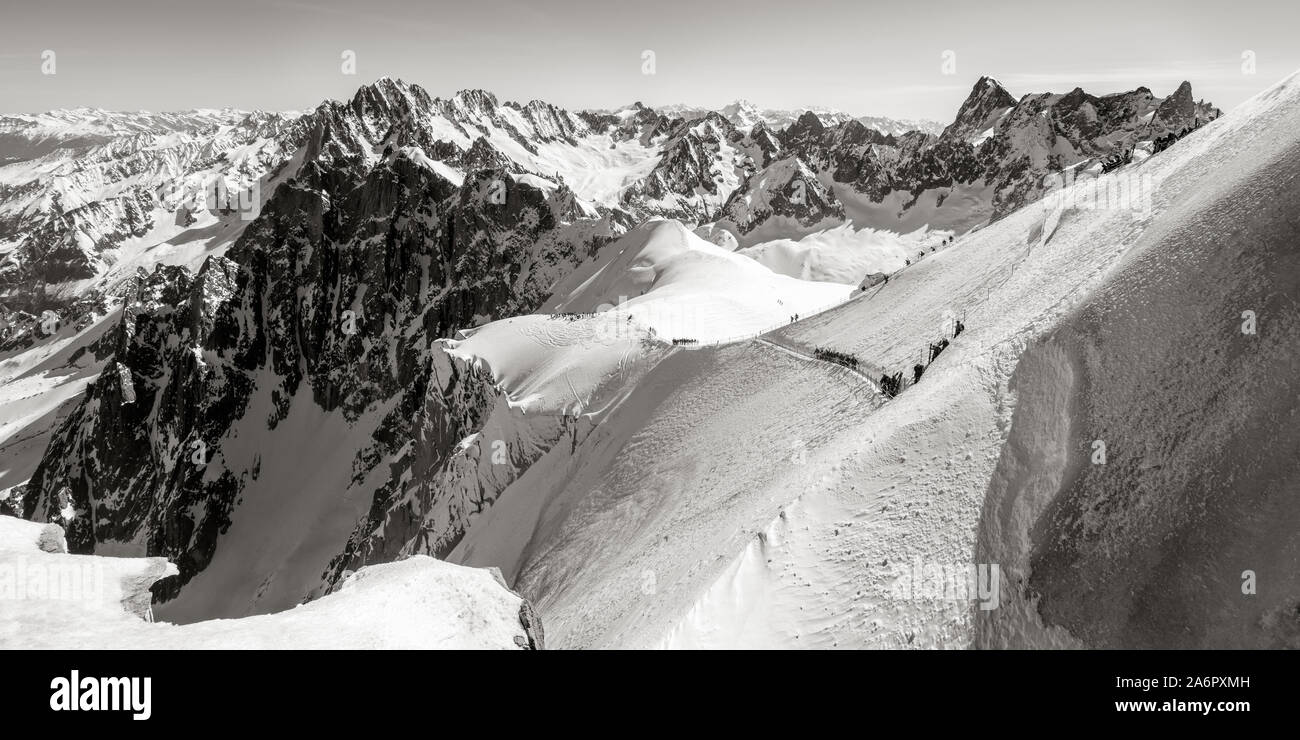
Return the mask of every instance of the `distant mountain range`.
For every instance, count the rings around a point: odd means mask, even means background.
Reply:
[[[899,135],[914,130],[936,135],[942,131],[943,125],[937,122],[920,119],[899,119],[876,116],[857,116],[837,110],[817,107],[790,109],[762,109],[748,100],[740,99],[718,109],[714,109],[677,104],[655,107],[662,114],[682,117],[688,120],[702,118],[711,112],[718,112],[734,125],[742,129],[749,129],[762,120],[770,128],[777,130],[785,128],[793,123],[806,112],[812,112],[824,125],[833,126],[855,120],[886,135]]]
[[[540,101],[504,104],[485,91],[464,91],[445,99],[433,98],[417,86],[385,78],[360,90],[349,104],[327,103],[308,113],[243,112],[229,109],[153,114],[82,109],[0,117],[0,234],[0,297],[32,284],[57,285],[101,277],[116,270],[118,282],[139,252],[202,228],[201,211],[218,221],[229,199],[262,202],[298,168],[345,161],[351,170],[368,168],[397,154],[437,169],[458,185],[471,171],[496,168],[550,191],[571,193],[575,212],[627,225],[654,214],[702,223],[721,221],[743,246],[765,236],[796,236],[848,217],[857,225],[909,231],[922,226],[965,229],[1004,214],[1040,193],[1040,175],[1089,162],[1219,115],[1209,104],[1195,103],[1186,83],[1167,99],[1156,98],[1147,88],[1098,98],[1082,92],[1027,95],[1018,100],[990,78],[981,78],[946,129],[927,124],[902,132],[908,121],[878,126],[832,111],[761,111],[743,100],[716,111],[668,107],[659,111],[636,104],[617,111],[574,113]],[[795,203],[782,194],[796,178],[802,183]],[[249,221],[249,207],[236,220]]]
[[[418,86],[383,77],[351,97],[296,114],[210,110],[155,115],[82,110],[0,118],[0,349],[17,351],[44,341],[43,310],[54,310],[72,348],[63,359],[91,375],[84,396],[34,419],[24,432],[49,441],[44,453],[7,471],[20,480],[5,504],[28,518],[63,522],[72,553],[127,547],[170,558],[180,569],[154,588],[174,618],[287,608],[333,587],[351,569],[413,553],[447,554],[474,520],[544,452],[572,431],[562,417],[528,418],[523,425],[493,432],[506,463],[485,468],[475,440],[505,402],[490,375],[445,353],[438,341],[489,321],[534,312],[603,247],[655,217],[679,219],[728,248],[805,235],[840,224],[907,232],[925,226],[963,231],[1004,216],[1044,193],[1044,175],[1070,168],[1089,170],[1116,153],[1149,150],[1157,138],[1211,121],[1220,111],[1193,98],[1187,82],[1165,99],[1145,88],[1100,98],[1081,91],[1014,96],[990,77],[978,80],[952,122],[942,130],[895,121],[883,127],[831,111],[771,112],[741,102],[717,111],[644,107],[572,112],[541,101],[511,104],[479,89],[437,99]],[[301,566],[267,581],[238,580],[247,566],[218,545],[241,517],[282,525],[271,513],[286,508],[313,533],[310,553],[290,537],[262,555]],[[316,490],[347,497],[350,508],[325,510]],[[187,596],[187,584],[202,576],[209,584]],[[300,499],[276,502],[288,490]]]

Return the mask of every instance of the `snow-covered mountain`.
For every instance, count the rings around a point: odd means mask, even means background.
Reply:
[[[1300,180],[1300,77],[1295,76],[1165,151],[1119,171],[1157,183],[1146,216],[1104,194],[1108,181],[1090,177],[968,235],[847,303],[749,341],[670,354],[626,379],[606,374],[623,396],[592,425],[542,455],[471,527],[448,558],[462,564],[496,564],[544,613],[552,643],[563,647],[1296,647],[1292,610],[1300,594],[1292,536],[1298,475],[1294,360],[1300,312],[1296,302],[1297,229],[1291,217]],[[928,361],[923,379],[890,401],[872,379]],[[1240,562],[1279,581],[1266,599],[1242,598]],[[975,564],[1000,568],[988,595],[966,590]],[[822,359],[827,349],[859,360],[856,370]],[[509,388],[529,388],[537,376],[526,372],[505,378]],[[1256,313],[1273,317],[1266,334],[1247,321]],[[936,358],[928,345],[941,337],[952,343]]]
[[[70,552],[164,556],[177,568],[152,586],[159,617],[180,622],[275,612],[312,599],[325,604],[357,572],[419,554],[502,569],[508,582],[556,617],[561,645],[709,645],[742,607],[765,615],[754,627],[728,632],[740,644],[791,644],[802,635],[850,644],[894,644],[922,628],[922,645],[974,639],[963,616],[904,605],[876,622],[827,620],[818,630],[792,612],[795,595],[823,608],[879,606],[880,582],[833,567],[836,584],[815,579],[809,554],[834,550],[827,530],[855,541],[837,562],[973,552],[974,495],[989,481],[1015,399],[998,397],[1027,342],[1060,318],[1062,296],[1095,288],[1146,229],[1124,229],[1132,214],[1045,213],[1053,175],[1096,172],[1119,156],[1130,169],[1172,178],[1154,199],[1158,216],[1202,191],[1205,141],[1254,161],[1294,90],[1228,126],[1185,85],[1163,100],[1143,88],[1122,95],[1052,94],[1014,96],[985,77],[942,132],[891,132],[809,111],[780,127],[745,106],[698,115],[645,108],[571,112],[543,102],[509,103],[476,89],[437,99],[418,86],[386,78],[300,115],[248,114],[58,147],[0,168],[0,212],[8,267],[0,275],[0,404],[13,415],[0,440],[0,509],[64,526]],[[968,356],[977,370],[934,370],[933,382],[888,402],[877,381],[923,352],[944,309],[963,312],[977,344],[944,357]],[[938,423],[952,398],[975,440],[950,439]],[[912,476],[904,447],[913,434],[940,449]],[[246,212],[207,197],[209,183],[246,198]],[[1156,154],[1162,136],[1196,130],[1187,140]],[[827,363],[827,347],[861,358],[858,364]],[[858,286],[869,274],[899,276],[868,292]],[[720,594],[737,585],[748,602],[730,605]],[[765,572],[764,557],[776,551],[784,572]],[[870,605],[842,590],[866,582]],[[1051,246],[1017,262],[1025,242]],[[802,577],[835,595],[813,597]],[[875,517],[876,505],[910,509]],[[949,482],[961,499],[938,498]]]
[[[752,174],[724,205],[718,222],[736,234],[742,246],[824,228],[826,221],[848,217],[856,226],[907,232],[926,226],[965,231],[1001,217],[1038,198],[1052,187],[1051,174],[1073,169],[1099,170],[1104,160],[1117,156],[1145,156],[1161,136],[1191,130],[1221,115],[1216,107],[1194,101],[1186,81],[1169,98],[1159,99],[1146,88],[1096,98],[1077,88],[1066,94],[1026,95],[1017,100],[996,81],[986,77],[978,80],[952,122],[938,137],[913,131],[898,137],[886,136],[855,121],[827,127],[816,115],[806,114],[778,134],[779,149],[772,163]]]
[[[934,121],[923,119],[904,119],[876,116],[859,116],[854,119],[868,127],[890,136],[899,137],[911,131],[919,131],[926,134],[937,135],[943,131],[943,125]]]
[[[250,112],[231,109],[199,109],[187,111],[155,113],[145,111],[131,112],[108,111],[101,109],[80,108],[67,110],[57,110],[39,114],[0,114],[0,164],[37,158],[59,149],[85,150],[117,139],[143,135],[155,135],[201,131],[226,126],[237,126],[250,116]]]
[[[706,117],[710,112],[717,112],[739,129],[748,130],[761,122],[775,131],[782,130],[795,122],[805,113],[812,113],[823,125],[833,126],[855,120],[886,135],[899,136],[909,131],[917,131],[938,135],[944,127],[937,122],[919,119],[900,119],[878,116],[856,116],[834,109],[816,107],[795,109],[760,108],[746,99],[739,99],[716,110],[702,107],[679,104],[659,106],[654,109],[665,115],[692,120]]]
[[[136,262],[150,265],[168,258],[156,253],[159,249],[199,259],[229,243],[240,227],[255,216],[264,192],[274,188],[278,177],[303,142],[305,129],[300,115],[223,110],[170,114],[137,114],[78,111],[0,118],[0,161],[10,162],[0,167],[0,289],[8,302],[28,306],[48,292],[75,297],[98,285],[89,281],[117,267],[116,276],[129,273]]]
[[[846,217],[857,227],[907,233],[921,228],[965,230],[999,217],[1041,194],[1043,175],[1075,166],[1091,166],[1120,152],[1147,147],[1162,134],[1197,126],[1219,114],[1210,105],[1194,103],[1186,83],[1164,101],[1144,89],[1097,99],[1077,90],[1065,95],[1029,95],[1017,102],[996,81],[980,79],[950,125],[937,135],[918,129],[894,134],[840,114],[809,111],[783,118],[756,114],[743,100],[720,111],[655,111],[638,104],[612,113],[567,111],[543,102],[501,103],[485,91],[464,91],[448,99],[433,99],[420,87],[385,78],[359,91],[352,105],[366,107],[358,122],[373,152],[349,152],[365,168],[397,142],[462,178],[470,168],[493,166],[573,194],[585,218],[606,215],[623,226],[661,215],[702,223],[718,221],[743,247],[774,238],[798,238]],[[110,295],[139,268],[168,263],[197,269],[206,257],[222,254],[256,216],[267,197],[311,156],[331,166],[336,154],[306,147],[310,130],[330,125],[336,106],[327,104],[305,114],[248,113],[230,110],[161,114],[72,111],[0,119],[0,157],[12,162],[0,168],[0,301],[11,309],[39,310],[47,296],[69,301],[93,289]]]

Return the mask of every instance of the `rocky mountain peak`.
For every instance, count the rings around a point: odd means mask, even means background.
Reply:
[[[1198,106],[1193,97],[1191,83],[1184,80],[1173,93],[1161,101],[1151,122],[1151,128],[1154,133],[1174,132],[1178,133],[1196,126],[1198,118]]]
[[[787,146],[799,143],[806,143],[818,141],[827,128],[818,116],[811,111],[805,111],[788,127],[782,131],[780,135],[782,143]]]
[[[944,132],[944,136],[956,136],[963,138],[987,129],[998,115],[1016,105],[1016,100],[997,80],[983,75],[974,85],[970,93],[960,107],[954,121]]]
[[[459,110],[473,115],[490,117],[495,113],[498,107],[498,99],[491,93],[481,89],[467,89],[458,91],[451,99],[452,105]]]

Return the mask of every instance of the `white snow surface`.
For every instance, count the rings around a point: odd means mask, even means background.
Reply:
[[[236,619],[219,619],[181,626],[147,620],[147,613],[133,613],[127,605],[148,605],[148,585],[176,568],[161,558],[123,558],[67,554],[58,525],[45,525],[0,515],[0,649],[519,649],[516,637],[526,638],[520,619],[521,600],[487,570],[462,567],[424,556],[360,569],[331,595],[280,613]]]
[[[758,262],[705,241],[676,220],[655,220],[640,226],[609,245],[565,280],[544,310],[550,312],[505,319],[462,333],[465,338],[445,341],[451,355],[486,368],[511,404],[523,412],[577,415],[603,410],[676,339],[692,339],[702,346],[744,339],[847,300],[857,286],[827,282],[810,282],[774,272]]]
[[[909,258],[915,260],[919,252],[937,248],[945,238],[952,235],[952,231],[931,231],[925,228],[906,234],[868,228],[855,230],[850,222],[840,226],[813,233],[800,239],[777,239],[741,249],[737,253],[752,258],[775,272],[804,280],[858,284],[869,274],[878,273],[890,274],[904,267]]]

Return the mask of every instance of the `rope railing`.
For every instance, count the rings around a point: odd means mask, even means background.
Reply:
[[[891,376],[886,372],[881,373],[880,385],[884,394],[892,399],[908,388],[917,384],[928,368],[937,358],[965,329],[965,310],[960,317],[954,316],[950,325],[942,332],[939,340],[932,343],[916,357],[916,362]]]

